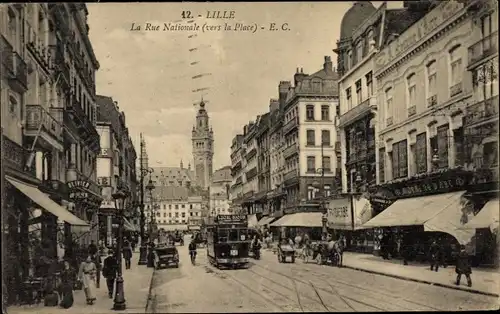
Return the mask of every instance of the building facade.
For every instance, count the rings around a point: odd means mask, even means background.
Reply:
[[[396,234],[412,233],[411,238],[423,241],[433,235],[422,231],[436,231],[453,243],[467,244],[475,261],[492,260],[492,232],[462,227],[479,212],[490,207],[491,202],[498,202],[498,128],[494,126],[498,123],[498,91],[496,82],[498,41],[494,35],[498,28],[497,4],[492,2],[434,1],[422,1],[417,4],[407,3],[398,15],[404,14],[408,21],[412,16],[415,21],[397,31],[397,36],[381,35],[381,41],[374,44],[378,49],[370,58],[371,68],[365,68],[359,76],[368,70],[372,70],[374,105],[369,105],[370,112],[376,107],[376,113],[369,125],[375,128],[376,180],[373,180],[373,166],[370,167],[372,174],[356,172],[355,188],[362,187],[368,194],[373,206],[377,208],[376,215],[364,227],[384,228]],[[356,141],[351,145],[346,121],[358,116],[347,111],[340,119],[346,142],[345,159],[348,167],[351,146],[357,151],[365,146]],[[353,186],[352,177],[346,168],[344,182],[347,192]],[[349,77],[342,77],[343,89],[349,88]],[[360,102],[351,110],[366,111]],[[347,91],[340,99],[349,105]],[[426,206],[426,201],[432,199],[433,206]],[[390,10],[385,10],[386,19],[391,15]],[[414,214],[413,223],[406,222]],[[398,221],[389,222],[389,217]],[[363,66],[353,69],[352,73]]]
[[[214,142],[213,131],[210,125],[208,113],[205,108],[205,104],[202,99],[200,103],[196,118],[196,125],[193,126],[192,135],[193,156],[194,162],[194,168],[196,180],[196,185],[204,189],[208,189],[213,171],[213,166]]]
[[[231,211],[237,213],[242,210],[241,203],[243,196],[243,181],[244,177],[243,168],[244,163],[247,164],[242,157],[243,135],[237,134],[232,141],[230,159],[231,157],[231,174],[232,180],[230,190],[230,203]]]
[[[304,74],[302,70],[296,72],[294,76],[294,85],[288,92],[283,112],[284,116],[283,131],[285,146],[282,153],[285,160],[285,173],[283,177],[283,186],[286,197],[284,208],[285,214],[303,211],[312,211],[320,209],[317,200],[321,198],[319,192],[322,188],[326,197],[337,189],[336,176],[339,174],[337,156],[335,149],[336,132],[334,124],[336,117],[338,102],[337,73],[334,71],[330,57],[326,56],[321,70],[311,75]]]
[[[6,213],[15,208],[15,214],[6,220],[6,230],[11,230],[5,240],[11,252],[6,255],[15,258],[5,270],[7,286],[14,288],[30,275],[45,276],[36,269],[43,256],[53,260],[64,257],[78,264],[82,247],[98,238],[97,213],[101,199],[95,171],[97,155],[100,150],[99,135],[96,130],[95,73],[99,67],[88,36],[87,11],[85,4],[21,4],[3,5],[0,9],[0,29],[2,64],[2,88],[0,92],[2,107],[2,163],[6,202],[2,201]],[[8,295],[9,302],[16,302],[17,296],[15,292]]]
[[[111,244],[114,237],[116,237],[117,228],[117,220],[113,221],[113,217],[116,213],[116,210],[112,194],[120,190],[128,191],[129,195],[127,200],[129,207],[126,212],[128,222],[130,222],[134,225],[134,229],[139,229],[138,214],[138,197],[136,167],[137,155],[126,126],[125,114],[119,108],[117,103],[111,97],[103,96],[97,96],[98,110],[97,121],[97,129],[100,135],[101,149],[97,162],[97,170],[98,182],[100,186],[103,199],[99,210],[100,238],[104,243]],[[125,226],[130,227],[128,223]]]
[[[219,214],[230,214],[230,189],[232,181],[231,172],[231,166],[225,166],[215,171],[212,177],[210,188],[210,195],[209,210],[211,217]]]

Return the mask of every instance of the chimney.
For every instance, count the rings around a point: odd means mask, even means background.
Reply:
[[[269,110],[271,112],[272,112],[279,109],[279,101],[276,99],[270,99]]]
[[[291,82],[289,81],[281,81],[279,84],[279,99],[280,105],[282,105],[283,107],[285,100],[286,102],[286,98],[289,88],[290,90],[291,84]]]
[[[325,56],[324,59],[324,63],[323,67],[324,71],[328,73],[332,73],[333,69],[331,58],[330,56]]]

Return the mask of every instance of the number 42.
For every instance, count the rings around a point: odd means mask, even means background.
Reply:
[[[192,17],[191,15],[191,11],[182,11],[181,16],[184,19],[188,19]]]

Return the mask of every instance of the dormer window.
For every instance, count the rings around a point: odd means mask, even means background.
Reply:
[[[353,59],[352,52],[350,49],[347,54],[347,64],[346,71],[347,71],[351,69],[353,64]]]
[[[357,43],[356,48],[356,64],[360,62],[363,58],[363,41],[361,40]]]

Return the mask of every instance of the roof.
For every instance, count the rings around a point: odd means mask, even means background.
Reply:
[[[153,198],[155,201],[178,200],[188,200],[189,193],[189,189],[187,187],[173,186],[163,186],[159,185],[161,186],[156,186],[152,192]],[[150,202],[149,197],[149,192],[144,194],[147,196],[147,200],[144,201]]]
[[[405,9],[388,9],[386,12],[386,20],[385,24],[386,26],[386,30],[384,33],[384,38],[382,39],[381,48],[388,44],[388,40],[392,34],[396,34],[400,35],[425,15],[425,11],[417,11]]]
[[[340,39],[349,38],[354,30],[367,18],[374,12],[377,10],[370,1],[356,1],[353,5],[344,15],[342,19],[341,24]]]
[[[225,166],[215,171],[212,175],[212,183],[221,182],[230,182],[232,181],[231,172],[231,166]]]
[[[110,122],[114,133],[120,134],[122,131],[122,124],[120,120],[120,114],[118,110],[112,97],[97,95],[96,99],[98,107],[97,114],[97,122]]]
[[[174,167],[153,167],[154,172],[153,173],[153,177],[156,177],[160,184],[167,185],[172,185],[168,182],[172,181],[176,184],[178,183],[174,181],[181,180],[185,182],[193,182],[195,177],[194,171],[186,168]]]

